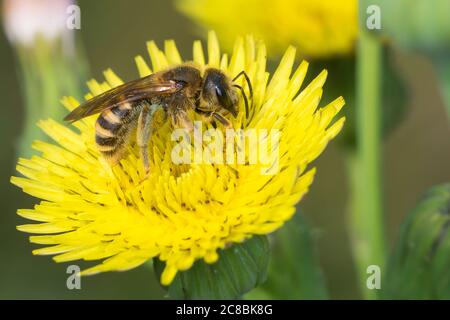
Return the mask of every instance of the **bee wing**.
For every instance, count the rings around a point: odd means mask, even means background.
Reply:
[[[181,89],[182,85],[174,81],[162,81],[153,75],[149,75],[149,76],[131,81],[114,88],[103,93],[83,103],[67,115],[64,119],[65,121],[74,122],[83,118],[103,111],[125,103],[138,101],[144,99],[149,98],[158,94],[164,94],[173,93]]]

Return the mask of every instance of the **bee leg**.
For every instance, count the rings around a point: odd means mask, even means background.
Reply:
[[[213,111],[204,111],[199,109],[195,109],[196,112],[201,115],[204,120],[214,125],[214,119],[218,120],[223,125],[228,128],[232,128],[232,126],[231,122],[230,122],[220,114]]]
[[[206,111],[201,110],[197,108],[194,111],[201,116],[203,122],[208,122],[208,123],[212,122],[212,112]]]
[[[150,167],[149,166],[148,148],[149,140],[151,136],[153,127],[152,122],[154,113],[161,108],[161,105],[153,104],[155,105],[150,105],[146,103],[143,107],[138,119],[137,130],[137,143],[140,149],[140,155],[143,162],[145,173],[145,177],[148,177]]]
[[[173,123],[173,126],[177,128],[183,128],[187,130],[190,134],[193,131],[194,127],[194,125],[190,118],[188,116],[186,112],[178,112],[174,114],[172,119]]]
[[[213,112],[212,115],[212,117],[219,121],[223,125],[227,128],[232,129],[232,125],[230,121],[229,121],[220,114],[219,113]]]

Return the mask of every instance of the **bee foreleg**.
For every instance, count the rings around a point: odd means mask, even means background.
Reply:
[[[161,105],[155,104],[150,105],[146,103],[143,107],[138,119],[137,130],[137,143],[140,149],[140,153],[144,168],[146,176],[148,175],[149,171],[148,144],[152,133],[153,127],[153,116],[156,111],[161,108]]]
[[[219,113],[212,111],[204,111],[199,109],[195,109],[196,112],[201,115],[204,120],[210,123],[213,123],[214,119],[218,120],[221,124],[228,128],[232,128],[232,125],[230,121],[225,118]]]
[[[230,121],[225,118],[220,114],[215,112],[213,112],[212,115],[212,117],[218,120],[223,125],[227,128],[232,128],[232,125]]]

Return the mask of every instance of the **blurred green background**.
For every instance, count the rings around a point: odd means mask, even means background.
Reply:
[[[56,264],[48,257],[34,257],[31,253],[32,246],[28,241],[28,236],[16,230],[16,225],[26,222],[15,214],[17,208],[27,208],[33,206],[34,200],[9,183],[9,179],[15,172],[16,155],[19,136],[24,124],[24,101],[21,95],[16,56],[3,31],[0,34],[0,91],[1,101],[0,132],[2,139],[0,182],[1,209],[0,214],[0,298],[48,299],[133,298],[138,299],[161,298],[165,295],[148,266],[143,266],[125,273],[108,273],[82,278],[82,290],[67,290],[66,285],[66,264]],[[434,185],[450,181],[450,128],[432,64],[422,55],[411,52],[394,50],[390,58],[395,69],[406,85],[408,94],[406,100],[408,112],[385,140],[383,147],[383,188],[388,243],[391,247],[399,234],[399,226],[406,214],[413,208],[424,191]],[[137,76],[133,57],[138,54],[146,55],[145,41],[153,39],[160,45],[164,39],[173,38],[184,58],[190,59],[192,42],[203,34],[194,23],[176,10],[172,1],[156,0],[147,1],[143,0],[122,1],[118,0],[79,0],[78,4],[81,8],[81,29],[75,32],[83,44],[90,68],[89,78],[102,78],[102,71],[110,67],[126,80],[131,80]],[[344,150],[334,141],[323,155],[316,161],[318,172],[313,186],[301,204],[301,208],[309,222],[313,225],[318,244],[318,251],[330,297],[340,299],[361,298],[358,290],[359,284],[351,253],[347,227],[347,201],[349,196],[347,183]],[[332,79],[339,79],[340,74],[331,74]],[[387,90],[385,98],[389,100],[391,91]],[[269,64],[269,70],[273,71],[276,64]],[[331,84],[329,80],[325,86],[325,92]],[[317,62],[322,66],[326,66],[326,62]],[[354,72],[340,68],[341,72]],[[315,75],[309,73],[309,80]]]

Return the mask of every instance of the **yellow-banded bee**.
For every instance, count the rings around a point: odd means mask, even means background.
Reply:
[[[96,143],[99,150],[102,154],[111,164],[115,164],[123,157],[126,145],[130,142],[131,133],[136,129],[136,138],[146,173],[149,173],[148,144],[152,131],[153,115],[159,109],[163,109],[175,127],[184,127],[192,131],[193,125],[187,113],[192,110],[202,115],[210,121],[217,120],[225,126],[230,126],[230,122],[223,116],[229,113],[237,117],[238,94],[237,90],[241,91],[245,103],[246,118],[248,118],[248,100],[242,87],[233,82],[240,76],[245,76],[251,97],[252,89],[250,81],[245,71],[240,72],[234,79],[230,79],[223,71],[215,68],[206,68],[203,73],[197,66],[185,64],[161,71],[139,79],[131,81],[103,93],[85,102],[75,109],[63,119],[67,121],[73,122],[88,116],[101,112],[96,123]]]

